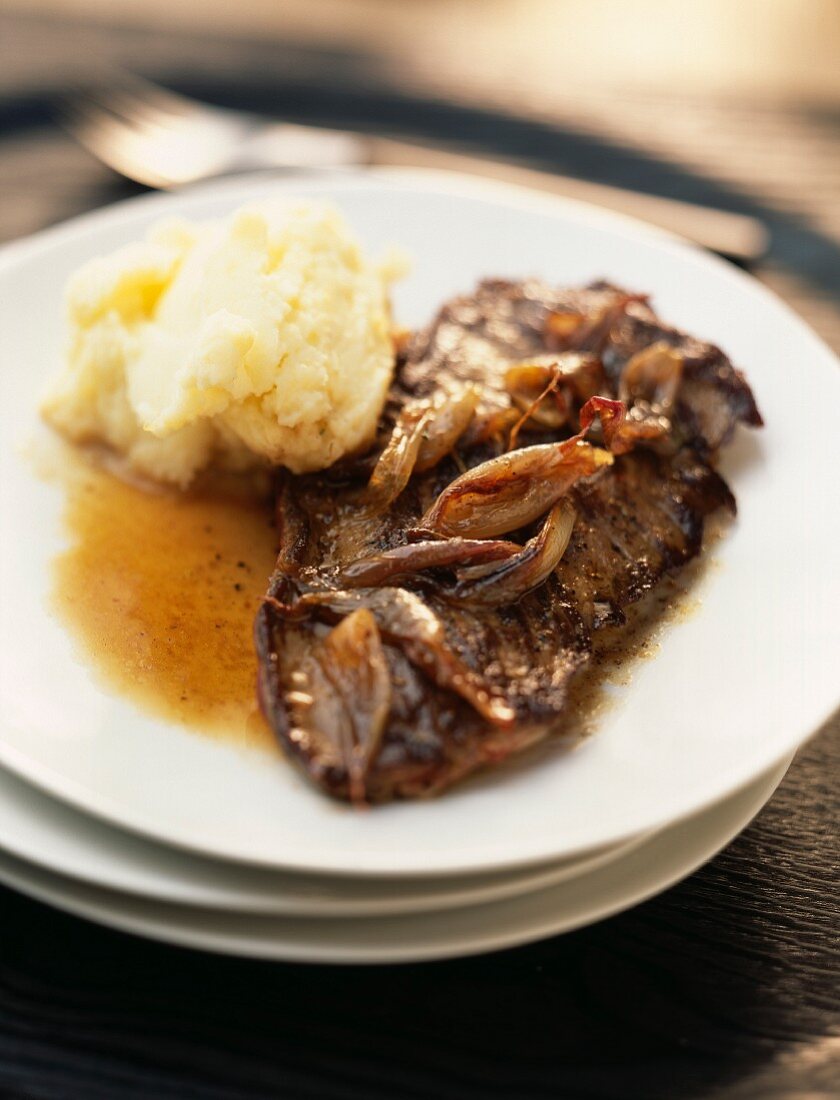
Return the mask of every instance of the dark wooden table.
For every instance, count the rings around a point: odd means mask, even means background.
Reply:
[[[167,947],[96,927],[0,888],[0,1097],[85,1099],[186,1097],[473,1098],[726,1098],[732,1100],[824,1100],[840,1096],[840,791],[840,728],[836,720],[802,750],[776,795],[749,828],[711,863],[668,893],[615,919],[533,946],[463,961],[388,968],[335,968],[240,961]],[[625,97],[606,112],[595,98],[584,104],[590,129],[569,129],[531,111],[451,102],[407,79],[397,85],[370,58],[231,40],[176,39],[6,16],[0,21],[0,237],[8,239],[137,190],[109,174],[58,132],[50,113],[66,79],[94,58],[115,58],[194,94],[294,116],[443,140],[601,180],[758,213],[774,233],[771,253],[756,274],[786,296],[835,347],[840,347],[840,116],[790,107]],[[623,141],[615,140],[616,112],[623,112]],[[657,135],[654,149],[643,142],[646,125]]]

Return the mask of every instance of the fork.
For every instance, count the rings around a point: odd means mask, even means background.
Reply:
[[[369,144],[360,134],[272,122],[258,116],[208,105],[181,96],[133,75],[121,74],[106,86],[81,89],[59,105],[59,118],[83,146],[122,175],[152,188],[169,189],[217,176],[260,168],[323,168],[361,165],[370,162]]]
[[[132,74],[119,73],[106,85],[89,87],[66,99],[59,107],[59,119],[84,147],[120,174],[152,188],[169,189],[215,177],[255,169],[332,169],[375,164],[437,168],[508,181],[593,203],[642,219],[739,262],[755,261],[766,251],[767,235],[763,225],[751,217],[529,169],[505,163],[363,134],[270,121],[263,117],[201,103],[179,95]]]

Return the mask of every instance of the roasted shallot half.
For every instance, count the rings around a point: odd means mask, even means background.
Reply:
[[[565,498],[553,506],[538,533],[521,547],[518,553],[491,567],[466,567],[458,572],[459,582],[447,597],[469,605],[490,607],[514,603],[543,583],[557,567],[569,542],[575,519],[575,510]]]
[[[560,442],[527,447],[492,458],[455,479],[439,496],[417,525],[417,530],[442,537],[490,538],[516,530],[544,515],[578,480],[612,464],[612,454],[585,441],[583,437],[596,417],[600,418],[603,435],[609,447],[621,421],[624,407],[620,402],[594,397],[585,404],[580,414],[580,431],[574,436]]]
[[[456,391],[443,393],[433,401],[419,401],[408,403],[397,419],[388,442],[374,467],[364,495],[364,504],[375,510],[385,509],[401,494],[412,475],[432,468],[451,451],[474,417],[478,400],[478,389],[473,386],[465,386]]]

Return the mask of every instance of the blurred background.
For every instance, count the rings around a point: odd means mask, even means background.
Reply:
[[[57,104],[83,81],[107,81],[114,69],[128,69],[192,97],[293,121],[361,130],[547,171],[562,176],[560,188],[574,194],[577,180],[751,215],[770,232],[766,254],[750,263],[755,272],[794,305],[836,348],[840,348],[840,2],[834,0],[705,0],[681,4],[662,0],[290,0],[0,0],[0,238],[9,239],[142,189],[105,167],[60,130],[55,121]]]

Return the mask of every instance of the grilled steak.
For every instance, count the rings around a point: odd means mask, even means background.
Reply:
[[[484,281],[473,295],[447,303],[429,328],[411,338],[402,352],[374,451],[318,475],[281,477],[276,498],[282,550],[256,623],[260,704],[281,742],[324,792],[358,802],[427,795],[552,733],[564,711],[570,680],[591,658],[595,631],[624,622],[624,609],[700,551],[705,517],[719,508],[735,509],[734,497],[710,463],[737,423],[762,423],[749,387],[721,351],[661,323],[644,298],[603,283],[562,291],[536,282]]]

